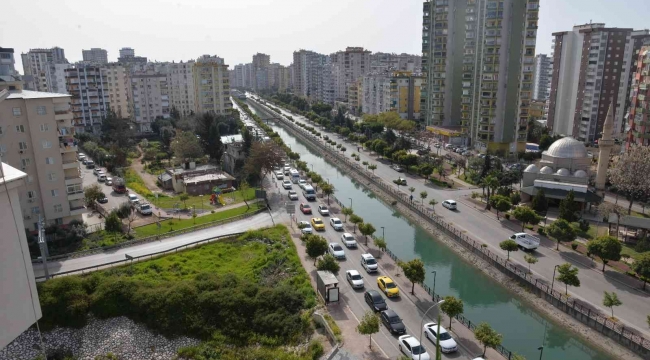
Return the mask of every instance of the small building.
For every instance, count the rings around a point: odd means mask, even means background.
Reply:
[[[196,166],[194,162],[189,162],[184,164],[182,168],[168,169],[158,177],[163,189],[168,190],[172,190],[177,193],[185,192],[191,195],[211,194],[214,187],[218,187],[224,192],[232,191],[234,178],[228,174],[220,170],[217,166],[208,164],[206,165]]]
[[[242,166],[242,163],[245,159],[246,155],[244,151],[244,143],[243,136],[239,134],[236,135],[222,136],[221,140],[224,150],[222,160],[222,167],[224,171],[231,175],[235,176],[239,166]]]
[[[328,271],[317,271],[317,287],[318,293],[325,302],[327,304],[334,302],[339,302],[339,295],[338,280],[332,272]]]

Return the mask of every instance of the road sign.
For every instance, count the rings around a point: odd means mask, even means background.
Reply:
[[[285,206],[287,213],[291,214],[295,214],[296,210],[295,209],[295,204],[291,203],[286,203]]]

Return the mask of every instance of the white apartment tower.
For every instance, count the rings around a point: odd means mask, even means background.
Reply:
[[[369,72],[371,67],[370,56],[371,52],[361,47],[348,47],[343,51],[339,51],[330,55],[331,61],[335,72],[334,79],[336,80],[334,96],[336,100],[347,102],[348,94],[348,89],[351,84]]]
[[[83,61],[99,65],[104,65],[108,63],[107,51],[105,49],[97,48],[92,48],[89,50],[82,50],[82,55]]]
[[[130,111],[128,91],[129,86],[128,83],[128,69],[121,64],[117,63],[110,63],[102,66],[101,71],[105,76],[106,82],[106,88],[108,93],[110,106],[111,110],[120,118],[130,118]]]
[[[129,98],[132,102],[131,114],[136,126],[136,131],[143,133],[151,132],[151,124],[157,117],[169,118],[170,114],[170,105],[169,101],[167,76],[165,74],[152,71],[131,74],[129,85]]]
[[[168,91],[170,106],[170,112],[172,107],[176,109],[180,114],[186,116],[195,111],[195,94],[193,76],[193,69],[195,65],[194,59],[187,62],[173,63],[167,63],[164,70],[166,74]]]
[[[194,65],[193,72],[195,99],[195,113],[200,114],[210,112],[217,115],[227,114],[231,113],[232,105],[230,98],[230,86],[228,76],[228,68],[223,59],[217,56],[203,55],[197,59]]]
[[[78,64],[73,68],[65,69],[65,75],[67,92],[72,95],[71,104],[73,116],[73,125],[78,133],[88,132],[99,133],[101,130],[101,124],[108,114],[109,106],[109,94],[107,82],[107,76],[102,72],[101,67],[82,64]]]
[[[60,92],[65,93],[65,89],[60,87],[62,79],[55,77],[61,74],[61,71],[65,69],[68,63],[65,57],[63,49],[56,47],[49,49],[32,49],[27,53],[21,54],[23,65],[25,85],[25,89],[47,92]]]
[[[535,73],[533,87],[533,100],[544,101],[548,100],[550,91],[552,71],[552,59],[545,54],[538,54],[535,58]]]
[[[325,66],[330,61],[328,56],[311,51],[302,49],[293,53],[294,79],[294,94],[306,98],[316,101],[323,99],[325,91],[323,88],[323,74]]]

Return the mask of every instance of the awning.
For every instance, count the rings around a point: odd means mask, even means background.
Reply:
[[[520,191],[533,197],[534,197],[540,189],[543,189],[544,194],[547,198],[558,199],[565,199],[569,192],[568,190],[558,189],[540,188],[533,186],[523,187]],[[600,202],[602,198],[598,195],[591,191],[587,191],[586,193],[574,192],[574,198],[576,202],[596,203]]]

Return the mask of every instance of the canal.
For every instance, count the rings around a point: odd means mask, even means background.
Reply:
[[[389,249],[401,259],[407,261],[414,258],[420,258],[425,264],[428,273],[425,283],[433,288],[433,278],[432,271],[436,272],[436,293],[443,295],[452,295],[464,301],[464,316],[473,322],[486,322],[503,335],[503,345],[508,349],[524,356],[529,360],[540,358],[538,349],[544,341],[543,358],[557,360],[600,360],[611,359],[608,355],[591,348],[583,341],[571,333],[547,320],[526,304],[520,301],[494,280],[462,259],[446,246],[435,239],[423,229],[406,218],[378,199],[373,193],[324,159],[315,151],[277,125],[268,124],[280,135],[284,142],[316,171],[336,187],[335,196],[343,202],[352,197],[354,212],[366,221],[371,223],[378,229],[375,235],[381,236],[381,225],[385,228],[386,241]],[[248,102],[252,111],[256,112],[255,108]]]

